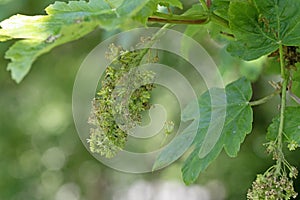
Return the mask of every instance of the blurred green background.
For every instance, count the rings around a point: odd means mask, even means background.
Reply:
[[[4,53],[12,42],[0,43],[0,50],[0,142],[0,200],[33,200],[40,199],[49,200],[53,199],[60,200],[95,200],[120,199],[120,192],[128,193],[130,185],[142,180],[150,184],[155,184],[159,182],[177,182],[182,184],[180,170],[182,160],[161,171],[141,175],[121,173],[106,167],[91,156],[83,146],[76,132],[72,116],[72,89],[77,70],[85,57],[98,43],[113,33],[108,33],[98,30],[77,41],[59,47],[41,57],[35,62],[29,75],[18,85],[10,79],[10,75],[6,68],[8,61],[4,59]],[[229,158],[223,153],[199,178],[196,184],[208,190],[213,195],[211,199],[226,199],[235,200],[246,199],[246,193],[257,173],[263,173],[272,163],[271,158],[265,154],[265,150],[263,146],[265,131],[272,118],[276,113],[278,98],[271,103],[255,108],[255,118],[254,131],[246,139],[237,158]],[[253,86],[255,91],[254,98],[258,98],[270,92],[272,88],[266,82],[274,76],[268,75],[263,79],[257,77],[262,69],[262,63],[241,63],[227,54],[222,46],[209,39],[208,34],[204,31],[193,36],[207,49],[219,67],[226,82],[232,81],[241,75],[246,75],[253,80],[259,78]],[[55,1],[47,0],[16,0],[12,1],[2,0],[0,4],[0,21],[16,13],[32,15],[42,14],[45,7]],[[288,159],[300,169],[299,150],[288,154]],[[299,179],[296,184],[296,190],[300,193]],[[183,30],[183,26],[178,26],[177,30]],[[190,2],[184,6],[188,7]]]

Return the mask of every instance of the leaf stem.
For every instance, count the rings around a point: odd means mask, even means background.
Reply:
[[[148,22],[166,23],[177,24],[205,24],[209,22],[209,17],[204,15],[194,16],[186,16],[174,15],[156,12],[152,17],[151,15],[148,19]]]
[[[210,16],[211,20],[216,23],[226,28],[230,28],[229,26],[229,22],[225,19],[213,13],[211,13]]]
[[[250,102],[249,103],[250,106],[257,106],[263,104],[267,102],[277,95],[281,93],[281,91],[279,90],[274,90],[276,91],[271,94],[258,100],[257,100]]]
[[[164,26],[160,28],[160,30],[155,33],[151,38],[151,41],[147,42],[148,43],[143,44],[143,48],[141,49],[144,49],[140,52],[139,57],[140,55],[140,59],[142,62],[142,58],[147,54],[150,49],[154,44],[156,41],[157,40],[164,34],[165,34],[166,29],[173,26],[171,25],[173,24],[165,24]]]
[[[209,9],[205,1],[206,0],[199,0],[199,1],[201,4],[204,10],[204,11],[209,12]]]
[[[210,0],[204,1],[206,0],[199,0],[199,1],[201,4],[204,10],[205,11],[210,14],[209,15],[210,20],[224,27],[229,28],[229,24],[228,20],[225,19],[221,17],[210,11],[211,2]]]
[[[212,3],[211,0],[206,0],[206,4],[208,8],[210,8]]]
[[[199,0],[199,1],[201,4],[204,10],[205,11],[210,14],[209,15],[210,20],[224,27],[229,28],[229,22],[225,19],[221,17],[210,11],[210,9],[209,9],[211,5],[211,0]]]
[[[280,61],[281,71],[281,76],[283,80],[282,84],[281,95],[281,103],[280,116],[280,120],[277,138],[277,146],[279,153],[277,161],[277,170],[279,170],[281,169],[281,165],[284,160],[283,153],[282,154],[283,138],[283,132],[285,115],[284,115],[286,107],[287,88],[288,82],[286,76],[285,64],[284,57],[283,45],[281,43],[279,46]]]

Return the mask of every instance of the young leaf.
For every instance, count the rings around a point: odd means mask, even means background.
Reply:
[[[252,109],[249,104],[252,94],[251,83],[244,78],[242,78],[230,84],[225,88],[227,104],[220,104],[224,101],[216,101],[214,105],[212,105],[210,100],[211,96],[214,98],[223,98],[223,90],[219,88],[215,88],[211,89],[202,95],[199,100],[200,110],[200,120],[197,134],[194,141],[195,148],[188,158],[185,162],[182,170],[184,182],[187,184],[193,183],[197,178],[200,172],[206,169],[209,164],[216,158],[224,147],[227,154],[232,157],[236,156],[240,148],[240,144],[244,141],[246,135],[250,133],[252,129],[252,124],[253,118]],[[211,135],[207,135],[207,129],[212,122],[212,126],[217,126],[211,120],[212,112],[221,113],[226,113],[224,126],[218,139],[217,142],[209,152],[205,154],[202,153],[207,147],[206,141],[210,141],[213,140],[215,136]],[[219,110],[216,112],[215,109]]]
[[[284,139],[285,141],[290,142],[295,141],[300,147],[300,106],[296,107],[287,107],[285,111],[284,130],[283,128],[284,135]],[[275,117],[274,117],[272,121],[272,123],[268,128],[267,139],[270,140],[274,141],[276,139],[278,132],[280,118],[279,115]]]
[[[232,42],[228,47],[228,51],[234,56],[237,56],[246,60],[252,60],[275,51],[279,46],[281,44],[288,46],[296,46],[300,45],[300,38],[299,34],[300,30],[300,13],[298,12],[300,8],[300,1],[288,0],[283,1],[271,0],[253,0],[251,1],[234,1],[230,3],[229,12],[229,16],[230,26],[234,34],[236,41]]]

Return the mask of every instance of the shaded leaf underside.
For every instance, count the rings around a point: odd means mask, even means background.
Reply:
[[[227,103],[225,106],[216,104],[211,106],[210,101],[211,98],[218,98],[218,95],[223,95],[222,89],[216,88],[210,90],[202,95],[199,100],[200,110],[200,119],[199,128],[194,143],[194,149],[185,162],[182,170],[184,182],[189,185],[194,182],[202,171],[206,169],[209,164],[217,157],[224,147],[227,154],[232,157],[236,156],[240,149],[240,145],[244,140],[247,134],[251,132],[252,128],[253,115],[251,106],[249,104],[252,94],[251,83],[244,78],[242,78],[226,86],[225,91]],[[212,110],[218,108],[215,114],[221,113],[225,110],[226,115],[224,124],[219,138],[209,153],[204,156],[199,155],[204,145],[203,140],[210,136],[206,136],[209,125],[214,126],[214,121],[211,121]]]

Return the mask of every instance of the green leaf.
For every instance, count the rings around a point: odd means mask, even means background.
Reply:
[[[228,20],[229,16],[228,18],[228,13],[230,2],[230,0],[214,0],[210,9],[211,11],[212,12],[221,17]]]
[[[80,38],[85,35],[94,30],[95,26],[84,26],[80,27],[76,24],[67,27],[63,27],[58,35],[54,35],[49,37],[45,40],[28,39],[19,41],[12,45],[6,53],[5,58],[12,60],[8,65],[7,69],[11,71],[11,75],[14,80],[19,83],[29,71],[32,65],[36,58],[43,54],[48,52],[55,47],[60,45]]]
[[[192,7],[182,14],[182,16],[192,16],[196,18],[201,18],[201,19],[205,17],[207,17],[208,19],[209,15],[206,11],[205,11],[200,3],[196,4],[195,3]]]
[[[73,26],[77,24],[78,28],[84,26],[84,27],[93,25],[95,29],[95,27],[100,26],[106,29],[113,29],[116,24],[112,22],[116,21],[117,16],[110,8],[110,7],[102,1],[93,0],[88,3],[84,1],[70,1],[68,4],[63,2],[57,2],[49,6],[45,9],[48,15],[27,16],[23,15],[15,15],[1,22],[0,23],[1,28],[0,30],[0,34],[8,36],[12,38],[25,39],[29,38],[32,39],[44,40],[51,36],[59,34],[60,30],[63,28],[67,28],[67,26]],[[100,11],[94,8],[107,8]]]
[[[220,139],[218,143],[217,143],[213,149],[208,155],[203,158],[199,158],[199,148],[196,148],[189,156],[186,160],[183,167],[182,168],[182,173],[183,179],[186,185],[189,185],[195,182],[201,172],[205,170],[211,162],[217,158],[221,151],[223,147],[222,142],[220,137]]]
[[[209,164],[217,157],[223,148],[224,148],[227,154],[232,157],[237,156],[237,154],[240,149],[240,145],[244,140],[247,134],[251,133],[252,127],[253,115],[251,106],[249,104],[252,95],[252,91],[250,82],[244,78],[242,78],[226,86],[225,90],[227,103],[224,106],[224,101],[221,100],[224,96],[223,89],[217,88],[212,88],[201,96],[199,101],[200,109],[200,120],[197,134],[194,143],[194,150],[185,162],[182,170],[184,182],[187,184],[193,183],[197,178],[200,172],[206,169]],[[212,113],[217,116],[222,113],[226,113],[226,115],[223,129],[221,129],[221,135],[217,139],[213,132],[211,135],[207,135],[208,127],[211,126],[212,130],[217,129],[218,123],[211,122]],[[215,145],[210,150],[211,142],[218,139]],[[218,100],[211,104],[211,97]]]
[[[246,77],[249,80],[253,82],[254,82],[258,79],[261,74],[263,70],[263,63],[265,62],[266,58],[267,57],[262,57],[256,60],[248,61],[246,61],[240,60],[240,73],[241,75]]]
[[[146,24],[147,20],[149,16],[153,15],[153,13],[157,11],[157,9],[158,5],[173,6],[182,9],[183,7],[180,1],[178,0],[148,0],[147,2],[145,1],[146,4],[133,16],[132,17],[133,19],[142,23],[142,24]],[[131,3],[131,0],[127,0],[130,1]],[[139,2],[141,1],[136,1]],[[128,25],[128,22],[127,23]]]
[[[194,25],[196,24],[186,26],[184,33],[185,36],[189,36],[187,37],[183,37],[181,41],[181,51],[184,55],[188,55],[190,51],[190,47],[189,42],[185,42],[191,38],[195,38],[197,35],[197,38],[206,38],[208,35],[208,30],[209,28],[209,33],[213,28],[212,23],[206,23],[208,24]],[[198,4],[195,4],[189,9],[184,13],[183,12],[182,16],[188,16],[197,18],[202,19],[209,19],[209,13],[206,12],[208,11],[205,11],[200,3],[196,3]],[[219,32],[218,30],[218,35],[220,35]]]
[[[300,106],[296,106],[298,107],[287,107],[285,111],[285,116],[283,132],[284,132],[284,140],[287,142],[295,141],[299,146],[300,144]],[[272,121],[272,124],[268,127],[267,138],[269,140],[273,141],[277,138],[280,120],[280,116],[279,115],[275,117],[274,117]]]
[[[300,63],[297,63],[296,65],[296,69],[298,70],[294,71],[291,71],[292,77],[291,76],[292,80],[292,85],[291,89],[293,94],[296,95],[300,100]]]
[[[148,17],[152,15],[157,9],[158,3],[156,0],[151,0],[147,2],[148,3],[144,5],[140,11],[139,9],[139,12],[134,15],[136,16],[133,16],[133,19],[143,24],[146,24]]]
[[[280,44],[288,46],[296,46],[300,45],[300,13],[298,12],[300,8],[300,1],[288,0],[283,1],[273,0],[254,0],[250,1],[234,1],[230,3],[229,12],[229,16],[230,26],[235,37],[235,41],[228,46],[228,50],[233,56],[237,56],[246,60],[253,60],[277,50]]]
[[[0,42],[4,42],[5,41],[13,39],[12,38],[8,36],[7,36],[6,32],[5,34],[3,30],[0,30]]]
[[[41,42],[37,40],[33,40],[27,39],[29,40],[24,40],[16,42],[6,53],[5,58],[10,59],[11,59],[11,63],[9,63],[7,69],[11,71],[12,80],[13,78],[18,84],[29,71],[32,64],[37,57],[50,50],[51,50],[52,46],[46,43],[41,43]]]
[[[167,6],[171,6],[176,7],[180,9],[183,9],[183,6],[180,0],[160,0],[159,3],[160,5]]]
[[[64,16],[68,12],[72,15],[79,14],[75,12],[95,13],[100,13],[106,10],[110,10],[112,8],[111,5],[104,1],[97,1],[93,0],[88,3],[85,1],[70,1],[69,3],[61,2],[56,2],[45,9],[46,13],[50,15],[57,14],[64,14]]]
[[[156,170],[167,166],[168,165],[172,163],[182,156],[184,152],[186,152],[192,143],[196,133],[197,133],[197,122],[196,124],[194,120],[188,127],[183,130],[183,132],[178,135],[174,138],[170,144],[168,144],[158,156],[155,161],[153,168],[153,170]]]
[[[117,8],[122,5],[122,4],[124,0],[105,0],[105,2],[109,4],[111,8]]]
[[[146,6],[150,0],[124,0],[120,7],[118,8],[117,9],[117,13],[121,16],[128,16],[128,14],[129,12],[131,17],[134,16]]]
[[[220,43],[227,41],[224,37],[224,33],[222,36],[219,32],[225,32],[229,34],[231,33],[229,29],[225,29],[225,31],[223,26],[221,26],[213,21],[210,22],[210,23],[198,25],[188,25],[185,31],[185,34],[191,37],[199,33],[203,34],[202,38],[207,37],[207,35],[203,35],[209,33],[210,37]],[[189,16],[201,19],[205,19],[205,18],[209,19],[209,14],[211,14],[205,11],[200,3],[196,4],[194,4],[191,8],[184,13],[183,16]],[[215,12],[213,8],[211,8],[211,12]],[[228,8],[229,6],[229,1],[228,3]],[[184,43],[184,42],[185,41],[181,42]]]
[[[198,102],[195,100],[186,106],[182,113],[181,120],[184,122],[192,121],[188,126],[169,143],[157,157],[152,170],[156,170],[165,167],[170,164],[177,160],[191,145],[195,137],[197,132],[198,124],[199,112],[196,111],[199,109],[194,109],[199,107]]]
[[[29,71],[33,62],[39,56],[62,44],[79,39],[99,27],[99,26],[107,30],[117,29],[121,27],[126,19],[130,19],[135,13],[139,12],[148,1],[130,1],[130,4],[125,5],[123,1],[91,0],[88,2],[84,1],[56,2],[45,9],[47,14],[47,15],[30,16],[20,15],[15,15],[10,18],[0,22],[0,41],[4,41],[12,39],[22,39],[15,43],[6,53],[5,57],[11,60],[7,69],[11,71],[13,79],[19,83]],[[122,5],[118,8],[114,7],[114,6]],[[120,13],[115,12],[117,9]],[[123,17],[119,17],[121,13]]]
[[[300,97],[300,81],[293,81],[292,88],[291,89],[293,94],[296,95],[297,99],[296,97],[298,103],[299,103]]]

